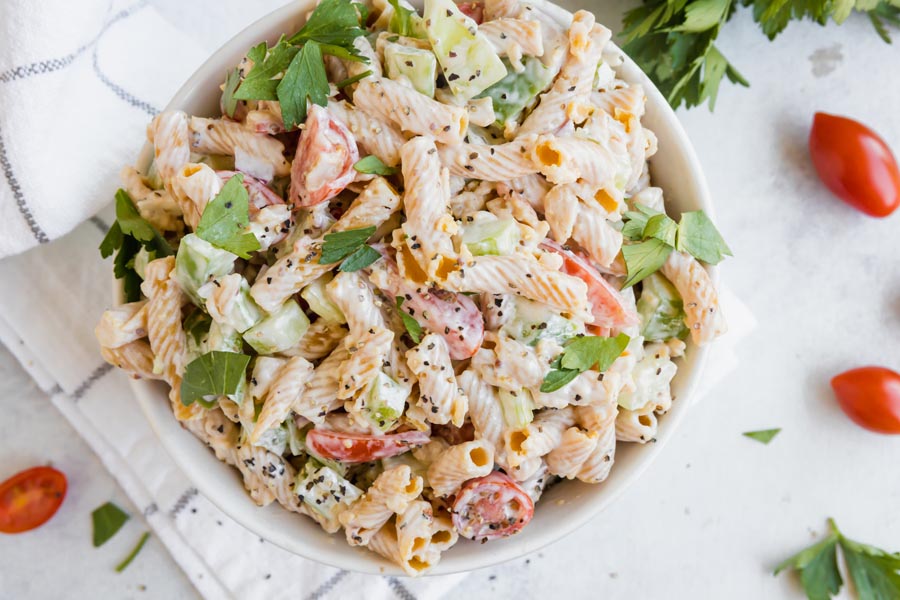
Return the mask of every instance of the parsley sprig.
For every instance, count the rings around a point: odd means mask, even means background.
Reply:
[[[276,100],[280,102],[286,129],[294,129],[306,119],[308,101],[325,107],[330,90],[322,54],[329,54],[348,60],[368,62],[356,49],[353,42],[356,38],[365,34],[365,30],[361,27],[364,11],[360,4],[347,0],[323,0],[315,9],[304,26],[289,38],[283,37],[270,49],[263,43],[252,48],[247,55],[255,64],[235,90],[233,81],[226,81],[226,109],[236,100]]]
[[[715,44],[722,26],[734,16],[739,5],[752,8],[753,17],[768,38],[773,39],[786,28],[791,21],[809,19],[824,26],[830,19],[839,25],[854,11],[866,14],[880,37],[889,44],[892,40],[886,24],[900,25],[900,0],[644,0],[642,5],[626,13],[623,22],[624,49],[654,81],[673,107],[683,104],[689,107],[707,102],[711,111],[714,107],[718,91],[723,78],[740,85],[749,86],[748,82],[720,51]]]
[[[717,264],[727,256],[731,256],[731,251],[709,217],[702,210],[683,213],[678,224],[665,214],[636,203],[634,211],[627,211],[624,215],[625,222],[622,229],[623,237],[634,243],[623,245],[622,252],[627,271],[627,278],[622,287],[630,287],[660,269],[673,250],[689,253],[699,260],[712,264]]]
[[[407,313],[401,308],[404,302],[404,298],[400,296],[396,296],[396,307],[407,332],[414,343],[419,344],[423,336],[423,328],[414,317]]]
[[[831,532],[829,536],[789,558],[776,567],[774,574],[778,574],[785,570],[792,570],[799,573],[801,584],[810,600],[826,600],[838,594],[844,582],[838,566],[838,548],[842,554],[849,574],[860,600],[877,600],[900,597],[900,553],[892,553],[849,539],[840,532],[833,520],[829,518],[828,522]]]
[[[196,234],[201,238],[216,246],[246,259],[251,257],[249,253],[260,249],[260,243],[254,234],[246,230],[249,224],[249,195],[243,184],[243,174],[236,174],[229,179],[219,192],[205,207],[197,228]]]
[[[563,352],[551,365],[552,369],[545,377],[540,388],[540,392],[547,393],[553,392],[563,387],[572,381],[581,373],[594,367],[601,372],[606,371],[622,353],[631,339],[625,334],[620,334],[614,338],[595,336],[582,336],[573,338],[568,341]]]
[[[370,265],[380,258],[381,254],[365,242],[375,233],[376,227],[369,227],[326,234],[319,259],[320,264],[331,264],[343,261],[338,271],[349,272],[358,271]]]

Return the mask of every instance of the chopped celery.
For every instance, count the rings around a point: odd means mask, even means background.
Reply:
[[[364,411],[372,426],[382,431],[386,431],[392,427],[402,414],[410,391],[382,372],[379,372],[367,390],[367,400]]]
[[[287,427],[288,434],[287,439],[287,447],[293,456],[300,456],[304,454],[305,450],[305,434],[297,425],[292,414],[285,423]]]
[[[517,119],[521,113],[534,102],[538,95],[548,87],[554,78],[553,70],[545,66],[538,57],[527,57],[523,60],[524,72],[518,73],[509,68],[506,76],[483,92],[481,96],[491,97],[497,124],[503,128],[505,121]]]
[[[428,488],[428,479],[427,477],[428,465],[420,461],[410,452],[406,452],[402,454],[382,459],[382,464],[385,470],[388,470],[398,466],[404,465],[409,466],[413,474],[422,477],[424,486]]]
[[[239,292],[233,301],[229,303],[223,315],[223,324],[241,333],[245,331],[257,323],[262,319],[262,312],[250,295],[250,285],[242,276]],[[204,299],[208,298],[213,291],[209,284],[198,290],[198,296]]]
[[[437,61],[432,51],[406,46],[396,43],[387,42],[384,47],[384,60],[388,78],[395,80],[405,76],[417,91],[429,97],[434,97],[437,68]]]
[[[628,410],[637,410],[646,406],[648,402],[655,401],[660,404],[666,404],[670,397],[670,383],[677,370],[677,366],[671,360],[668,352],[654,351],[651,345],[646,348],[646,353],[641,360],[637,362],[632,374],[635,386],[633,391],[623,390],[618,397],[618,405]]]
[[[498,393],[504,420],[507,426],[512,429],[521,429],[527,426],[533,419],[533,412],[535,407],[530,394],[528,390],[524,388],[516,392],[503,389],[499,389]]]
[[[185,319],[183,324],[183,328],[186,334],[186,347],[184,364],[187,364],[196,358],[207,352],[208,339],[212,320],[204,311],[196,310]]]
[[[213,321],[211,322],[206,340],[206,347],[205,352],[214,351],[220,351],[241,353],[243,349],[243,341],[239,332],[229,326],[220,324]]]
[[[288,444],[289,432],[287,424],[282,424],[266,431],[261,435],[259,441],[256,446],[262,447],[276,454],[281,455],[285,452]],[[292,421],[292,419],[287,420]]]
[[[152,250],[148,251],[143,245],[133,259],[132,267],[142,280],[145,276],[145,268],[149,262],[157,258],[156,252]]]
[[[502,326],[502,330],[511,337],[523,343],[532,345],[543,339],[552,339],[561,344],[565,341],[585,331],[582,324],[563,317],[545,305],[534,301],[519,297],[510,297],[507,312],[512,311]]]
[[[348,506],[362,495],[362,491],[329,467],[323,466],[311,458],[298,475],[294,490],[302,502],[328,520],[329,525],[335,528],[339,526],[337,518]]]
[[[234,268],[234,261],[238,258],[235,254],[216,247],[194,234],[188,234],[181,239],[176,257],[175,278],[182,288],[196,305],[202,305],[202,301],[197,294],[197,290],[212,278],[220,277],[232,272]]]
[[[462,241],[473,255],[507,255],[514,253],[520,238],[520,231],[517,223],[513,218],[476,222],[463,227]]]
[[[309,326],[309,320],[295,300],[288,300],[277,310],[246,331],[243,335],[245,341],[257,352],[261,354],[271,354],[283,351],[295,346],[306,332]]]
[[[505,77],[507,73],[506,68],[488,39],[477,31],[477,23],[461,12],[453,0],[424,0],[424,15],[428,37],[452,93],[460,99],[468,100]]]
[[[326,286],[333,278],[332,272],[328,272],[307,285],[301,292],[301,296],[308,304],[310,309],[326,321],[336,323],[346,323],[346,319],[339,307],[332,301],[327,292]]]
[[[641,333],[647,341],[663,341],[673,338],[684,339],[690,332],[685,324],[685,313],[683,309],[683,302],[675,287],[662,274],[654,273],[643,280],[641,295],[636,305],[641,321]]]

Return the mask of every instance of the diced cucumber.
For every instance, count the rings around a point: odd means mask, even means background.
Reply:
[[[410,391],[382,372],[379,372],[369,387],[366,393],[366,403],[364,411],[372,426],[382,431],[386,431],[392,427],[402,414]]]
[[[220,324],[212,321],[210,325],[206,342],[206,347],[204,352],[219,351],[241,353],[243,349],[243,341],[241,335],[238,331],[227,325]]]
[[[249,329],[243,333],[244,340],[259,354],[271,354],[283,351],[295,346],[306,332],[309,326],[309,320],[295,300],[288,300],[281,307]]]
[[[643,280],[641,295],[636,305],[641,321],[641,333],[647,341],[663,341],[673,338],[684,339],[690,332],[685,324],[685,313],[683,309],[683,302],[675,287],[662,274],[654,273]]]
[[[424,13],[427,35],[450,88],[453,94],[463,100],[468,100],[502,79],[507,75],[507,70],[499,56],[488,39],[477,31],[477,25],[475,21],[463,14],[452,0],[425,0]]]
[[[561,344],[565,341],[579,334],[584,332],[583,325],[563,317],[545,305],[531,300],[519,297],[509,297],[510,306],[507,310],[512,310],[513,314],[503,324],[502,329],[507,335],[523,343],[533,345],[542,339],[552,339]]]
[[[288,425],[285,423],[267,430],[260,437],[259,441],[255,445],[266,449],[281,456],[287,448],[289,435]],[[292,422],[292,419],[287,420]]]
[[[301,292],[301,296],[308,304],[311,310],[322,318],[329,322],[338,323],[346,323],[346,319],[339,307],[333,302],[327,292],[326,285],[332,281],[333,277],[332,273],[329,272],[307,285]]]
[[[242,333],[257,323],[262,319],[263,313],[250,295],[250,285],[242,276],[238,294],[233,301],[229,304],[228,309],[222,316],[223,320],[221,324],[230,327],[238,332]],[[198,290],[198,296],[205,300],[212,294],[215,284],[211,283],[204,286]]]
[[[180,241],[176,259],[175,278],[194,303],[199,306],[203,304],[197,293],[198,289],[212,278],[221,277],[232,272],[234,268],[234,261],[238,258],[235,254],[216,247],[192,233],[183,237]]]
[[[436,75],[437,77],[437,60],[431,51],[405,46],[397,43],[387,42],[384,46],[384,55],[386,72],[389,78],[395,80],[405,76],[417,91],[429,97],[434,97]]]
[[[529,391],[523,388],[517,392],[507,390],[500,388],[498,391],[498,397],[500,401],[504,420],[508,428],[515,429],[521,429],[527,426],[533,419],[533,412],[535,407]]]
[[[481,95],[491,98],[496,119],[496,123],[502,128],[507,121],[517,119],[522,112],[536,101],[537,96],[551,84],[555,75],[554,71],[543,64],[539,58],[533,57],[526,57],[523,61],[524,69],[520,74],[509,68],[505,77],[485,90]],[[505,63],[508,68],[510,63]]]
[[[487,220],[470,224],[463,227],[462,241],[473,255],[508,255],[514,252],[520,239],[520,232],[517,222],[511,218],[505,219]]]
[[[338,515],[363,494],[362,490],[358,488],[327,466],[323,466],[311,458],[298,476],[295,485],[294,491],[307,506],[318,513],[328,521],[329,529],[339,528]]]

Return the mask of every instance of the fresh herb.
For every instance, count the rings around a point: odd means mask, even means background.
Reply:
[[[264,60],[268,51],[268,45],[264,42],[260,42],[258,45],[250,49],[247,54],[248,59],[253,62],[254,66],[258,64]]]
[[[624,245],[622,251],[628,275],[622,287],[627,288],[639,282],[662,267],[673,248],[690,254],[699,260],[712,264],[718,264],[726,255],[730,257],[731,252],[721,235],[704,211],[694,211],[682,214],[681,221],[677,224],[665,214],[636,203],[634,211],[627,211],[624,215],[625,223],[622,228],[622,233],[625,238],[636,243]]]
[[[93,546],[98,547],[102,545],[116,534],[130,517],[120,508],[111,502],[108,502],[92,511],[93,537]]]
[[[355,272],[367,267],[376,261],[381,258],[381,254],[369,245],[365,245],[360,247],[346,258],[339,267],[339,271],[346,272]]]
[[[140,290],[141,278],[134,269],[134,259],[142,247],[157,258],[171,255],[173,251],[170,245],[156,229],[140,215],[127,192],[120,188],[116,193],[116,219],[99,246],[101,257],[106,258],[116,252],[114,263],[114,274],[117,279],[123,280],[123,286],[126,302],[132,302],[140,299]]]
[[[373,226],[359,229],[354,229],[338,232],[326,234],[324,238],[324,242],[319,260],[319,264],[331,264],[336,263],[346,258],[355,252],[366,243],[369,238],[375,233],[376,227]]]
[[[238,102],[234,95],[238,87],[241,83],[240,68],[235,68],[228,72],[223,88],[222,104],[225,114],[233,119]]]
[[[307,109],[307,99],[320,106],[326,106],[329,89],[327,75],[324,66],[321,48],[317,42],[307,42],[299,53],[295,55],[277,88],[277,94],[281,105],[285,127],[290,130],[296,127],[306,119]]]
[[[149,538],[150,534],[149,532],[144,532],[136,545],[125,559],[120,564],[116,566],[115,571],[119,573],[123,572],[137,556],[144,546]]]
[[[613,338],[594,336],[583,336],[572,338],[566,345],[562,354],[551,364],[552,368],[545,378],[539,391],[546,393],[556,391],[573,380],[581,373],[595,367],[600,372],[606,371],[626,348],[630,340],[629,336],[623,333]]]
[[[373,74],[372,70],[367,70],[352,77],[350,77],[341,81],[336,84],[336,89],[342,89],[359,81]]]
[[[189,406],[196,401],[201,401],[209,397],[228,396],[236,394],[245,383],[246,369],[251,357],[240,353],[217,351],[211,351],[191,361],[185,368],[181,389],[181,400],[184,406]]]
[[[236,174],[227,181],[220,191],[205,207],[196,231],[197,236],[213,245],[233,253],[245,259],[250,258],[250,252],[259,250],[261,246],[255,235],[246,231],[249,224],[249,195],[243,184],[243,174]]]
[[[397,168],[387,166],[381,159],[374,155],[370,155],[361,159],[354,164],[353,167],[357,172],[368,174],[375,174],[385,176],[395,175],[398,172]]]
[[[642,5],[626,13],[623,22],[624,51],[648,74],[673,107],[685,104],[689,107],[708,102],[712,111],[722,79],[726,77],[733,83],[749,86],[747,81],[719,50],[715,44],[722,26],[736,14],[739,5],[752,7],[753,17],[770,41],[783,31],[791,20],[810,19],[824,26],[830,19],[840,25],[854,10],[868,15],[877,33],[887,44],[891,41],[885,22],[900,26],[900,3],[896,0],[807,0],[800,2],[781,0],[643,0]]]
[[[781,428],[775,428],[773,429],[745,432],[743,435],[749,438],[757,441],[763,444],[768,444],[781,430]]]
[[[774,575],[789,569],[799,572],[801,583],[808,598],[812,600],[826,600],[838,594],[843,583],[837,560],[837,549],[840,548],[846,567],[860,600],[877,600],[900,597],[900,553],[889,553],[874,547],[854,541],[844,536],[838,529],[835,522],[829,518],[828,522],[831,532],[827,538],[799,552],[776,567]]]
[[[235,92],[234,97],[240,100],[267,100],[272,101],[279,100],[277,90],[281,79],[275,79],[287,69],[300,49],[282,38],[276,45],[268,49],[265,55],[256,62]],[[248,55],[252,54],[259,58],[259,46],[256,46]]]
[[[401,308],[404,301],[403,297],[398,296],[396,299],[396,304],[397,308],[407,332],[414,343],[419,344],[423,336],[423,329],[419,323],[412,316],[408,314]]]
[[[365,35],[365,31],[360,27],[361,21],[360,4],[346,0],[322,0],[315,9],[304,26],[288,40],[292,44],[302,44],[309,41],[341,47],[359,57],[353,43],[355,38]]]

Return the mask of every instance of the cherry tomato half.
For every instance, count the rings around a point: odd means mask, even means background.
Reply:
[[[586,283],[588,290],[588,300],[590,301],[594,318],[592,325],[599,328],[623,328],[638,323],[638,317],[634,310],[629,308],[621,294],[600,275],[599,271],[590,264],[589,260],[549,239],[545,239],[540,245],[542,249],[556,253],[563,257],[564,261],[561,270],[565,274],[577,277]]]
[[[883,367],[870,366],[850,370],[834,377],[831,381],[831,385],[842,409],[855,423],[871,431],[887,434],[900,434],[900,374]]]
[[[294,208],[309,207],[325,202],[340,193],[346,186],[352,182],[356,174],[353,166],[359,159],[358,149],[354,137],[344,124],[333,118],[327,110],[317,105],[311,105],[291,168],[291,185],[289,195],[290,201]]]
[[[461,536],[476,540],[490,540],[513,535],[525,527],[534,515],[534,503],[525,491],[514,481],[502,472],[494,471],[488,475],[467,481],[457,495],[452,508],[454,525]]]
[[[29,531],[42,525],[55,514],[65,498],[67,487],[66,475],[50,467],[35,467],[18,473],[0,484],[0,532],[13,534]]]
[[[427,444],[430,440],[430,432],[410,431],[380,436],[347,433],[321,429],[313,429],[307,433],[306,444],[312,453],[325,458],[347,463],[362,463],[398,455],[406,452],[415,447]]]
[[[819,112],[815,115],[809,139],[809,147],[813,163],[821,180],[834,194],[853,207],[873,217],[886,217],[900,205],[900,170],[890,149],[878,135],[866,126],[852,119]]]

